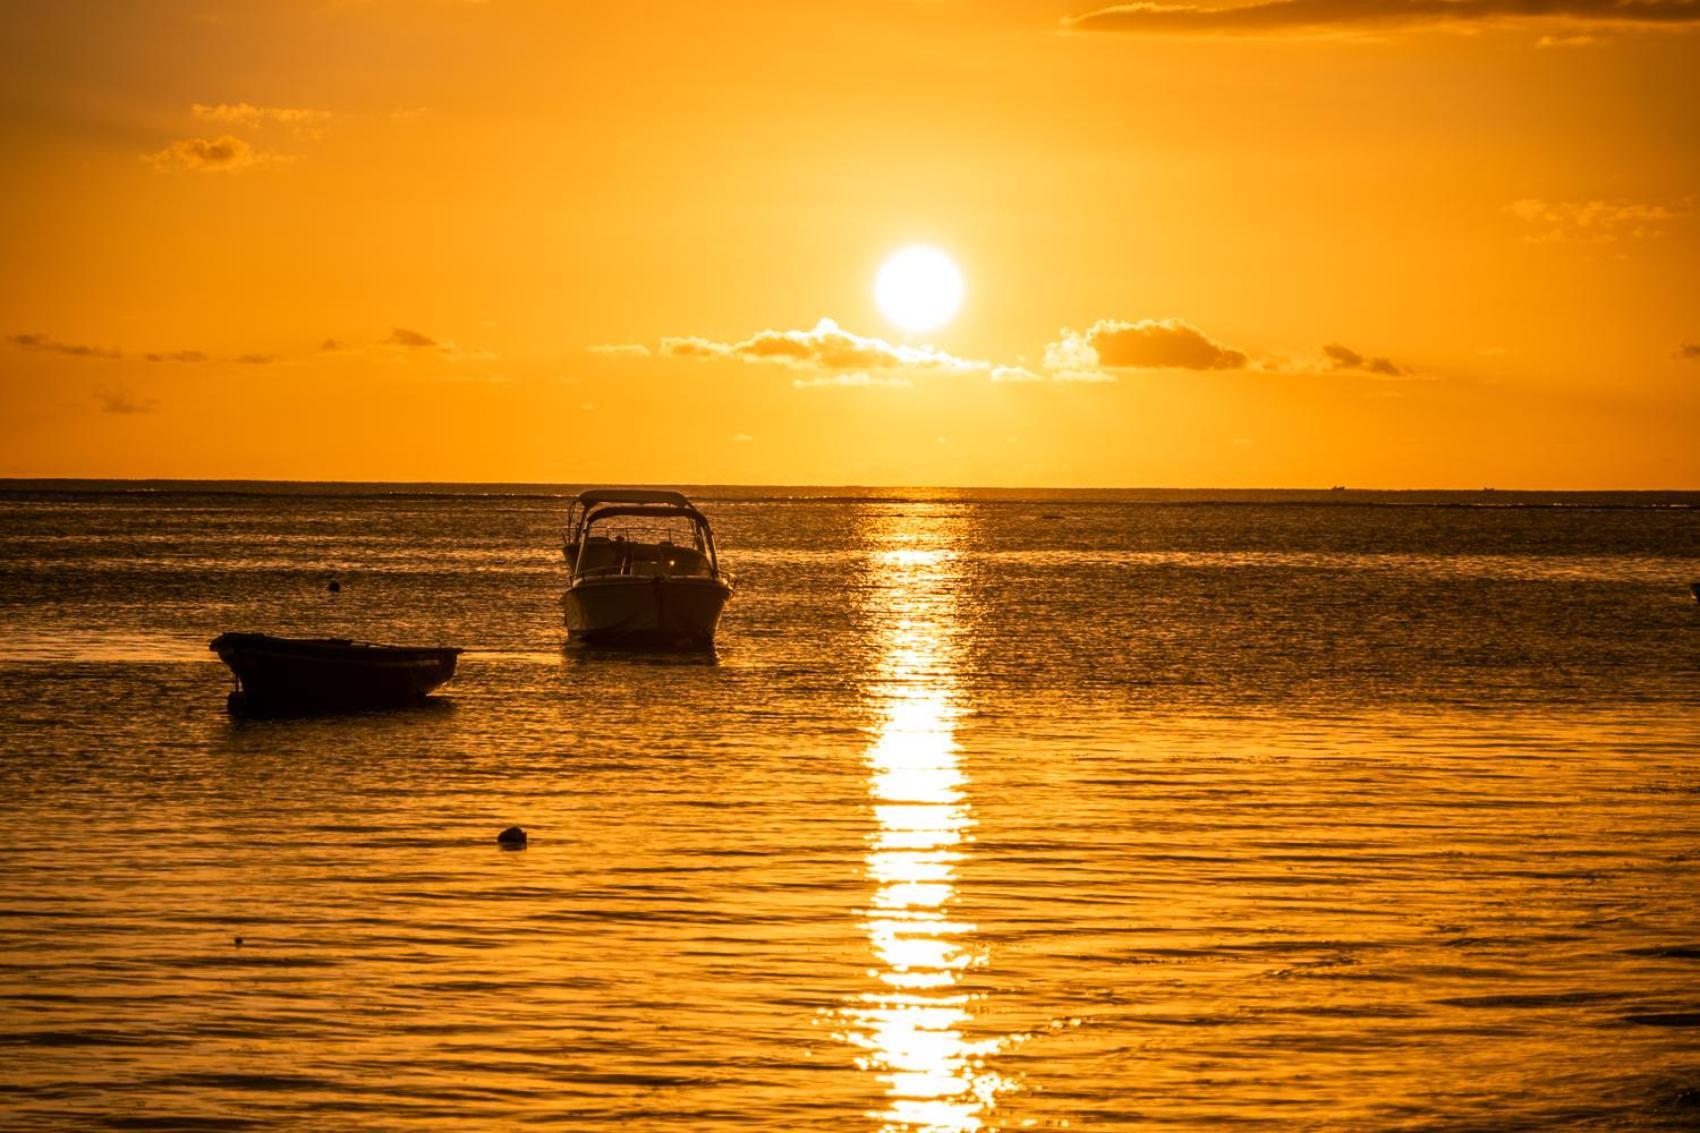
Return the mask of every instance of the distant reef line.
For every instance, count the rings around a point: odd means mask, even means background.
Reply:
[[[1258,488],[883,487],[844,485],[730,485],[670,483],[640,486],[679,488],[697,500],[726,503],[872,503],[905,504],[946,503],[1196,506],[1295,506],[1650,509],[1700,509],[1700,490],[1621,490]],[[218,480],[20,477],[0,479],[0,495],[22,495],[169,497],[206,496],[366,499],[414,498],[467,499],[490,498],[568,500],[584,489],[606,483],[567,484],[487,482]]]

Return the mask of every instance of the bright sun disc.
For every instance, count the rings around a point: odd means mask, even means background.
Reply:
[[[931,330],[948,322],[958,312],[964,297],[964,284],[960,271],[948,255],[939,249],[925,246],[910,246],[897,251],[881,266],[875,281],[875,299],[882,313],[895,325],[912,332]]]

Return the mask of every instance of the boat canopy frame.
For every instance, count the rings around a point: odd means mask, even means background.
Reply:
[[[690,523],[697,542],[697,551],[703,555],[711,578],[718,580],[721,574],[711,526],[707,518],[681,493],[674,491],[639,489],[595,489],[582,492],[568,509],[565,551],[571,563],[574,577],[579,576],[585,548],[592,526],[605,520],[620,518],[683,518]]]

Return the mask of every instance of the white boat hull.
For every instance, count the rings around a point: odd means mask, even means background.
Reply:
[[[577,579],[562,597],[564,620],[570,637],[590,644],[633,645],[660,648],[707,648],[712,646],[718,619],[732,589],[718,578],[677,578],[617,576],[593,577]]]

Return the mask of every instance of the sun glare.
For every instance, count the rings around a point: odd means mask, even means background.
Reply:
[[[965,289],[961,273],[952,259],[942,250],[926,246],[910,246],[895,252],[882,264],[875,281],[875,299],[882,313],[894,324],[906,331],[917,332],[935,329],[947,323],[955,316],[963,301]]]

